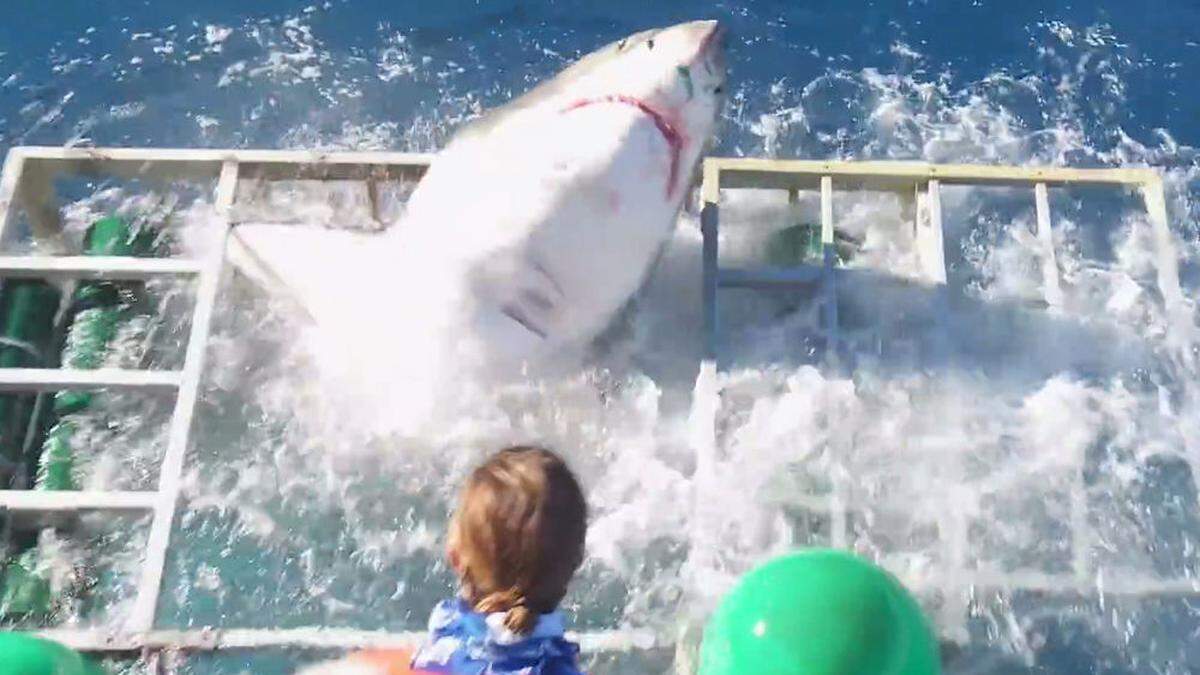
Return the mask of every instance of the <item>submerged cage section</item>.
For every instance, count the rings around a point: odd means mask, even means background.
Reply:
[[[218,288],[226,263],[252,274],[255,262],[231,234],[238,223],[254,219],[243,184],[269,187],[274,181],[347,181],[361,184],[364,219],[379,221],[381,183],[420,178],[431,158],[406,153],[211,150],[13,148],[9,153],[0,180],[0,295],[10,298],[28,279],[54,282],[24,295],[61,329],[64,297],[79,293],[79,282],[134,282],[166,277],[191,280],[195,288],[182,363],[174,369],[150,370],[99,367],[89,362],[22,359],[20,340],[0,343],[19,350],[9,359],[0,358],[0,396],[24,395],[45,408],[52,392],[126,391],[169,397],[172,402],[154,490],[82,491],[67,483],[40,485],[18,479],[20,455],[0,464],[0,516],[6,545],[48,529],[69,532],[84,514],[101,514],[145,530],[132,601],[123,620],[100,629],[28,628],[79,650],[114,655],[146,654],[155,663],[159,653],[281,649],[321,650],[412,645],[420,635],[316,626],[283,629],[222,626],[183,630],[164,630],[157,621],[164,574],[175,524]],[[1075,169],[937,165],[896,162],[833,162],[711,158],[705,161],[701,186],[705,344],[709,359],[700,376],[714,378],[722,339],[718,312],[721,289],[770,290],[804,288],[817,300],[826,361],[837,367],[843,335],[837,309],[842,258],[853,254],[854,240],[839,235],[833,203],[840,190],[868,190],[897,194],[916,254],[920,282],[937,291],[947,280],[940,188],[951,185],[1029,188],[1035,208],[1045,306],[1052,309],[1062,302],[1048,194],[1057,187],[1084,185],[1136,191],[1144,201],[1158,251],[1157,285],[1168,311],[1184,310],[1161,179],[1150,169]],[[60,255],[29,254],[23,240],[58,241],[63,230],[54,185],[61,176],[192,182],[214,187],[213,246],[200,258],[149,257],[130,250],[99,249]],[[718,262],[722,193],[737,189],[785,190],[793,202],[801,190],[819,193],[820,222],[793,231],[794,264],[759,267],[721,267]],[[989,573],[969,568],[965,546],[952,547],[953,578],[942,580],[957,586],[1072,594],[1096,592],[1081,465],[1069,498],[1072,567],[1068,573]],[[585,651],[670,650],[678,637],[629,628],[577,634]],[[827,519],[829,544],[847,547],[849,521],[844,478],[833,477],[829,495],[810,499],[809,510]],[[1139,596],[1190,595],[1200,592],[1198,580],[1126,578],[1107,580],[1103,593]],[[969,526],[958,513],[944,513],[945,532],[964,532]],[[26,449],[36,431],[32,410],[19,446]],[[711,413],[715,432],[717,403],[700,401],[692,409]],[[0,564],[16,565],[20,554],[4,547]],[[702,460],[714,439],[697,438],[696,454]],[[697,396],[719,396],[717,384],[697,388]]]
[[[819,305],[819,329],[823,336],[821,360],[827,369],[846,370],[844,343],[850,340],[839,317],[839,285],[847,271],[842,263],[844,238],[839,236],[834,206],[840,191],[890,192],[899,198],[902,228],[906,228],[916,256],[915,282],[933,299],[932,316],[936,321],[947,301],[947,257],[942,212],[942,189],[949,186],[1025,188],[1035,209],[1037,254],[1041,279],[1038,308],[1052,313],[1062,308],[1064,292],[1054,238],[1049,195],[1052,190],[1082,186],[1132,192],[1140,200],[1152,231],[1157,291],[1169,317],[1189,313],[1180,285],[1178,258],[1170,231],[1162,181],[1157,172],[1148,168],[1088,169],[927,164],[912,162],[835,162],[711,157],[705,162],[701,190],[704,326],[708,362],[702,370],[696,395],[711,397],[692,408],[710,413],[703,422],[713,435],[699,441],[701,460],[706,448],[718,447],[717,411],[723,391],[717,372],[727,349],[719,314],[721,291],[747,289],[766,292],[802,290]],[[946,534],[941,555],[948,572],[918,590],[943,594],[995,590],[1060,595],[1108,595],[1138,597],[1190,596],[1200,593],[1200,580],[1185,570],[1177,577],[1125,575],[1100,579],[1095,553],[1097,540],[1088,517],[1084,457],[1079,455],[1070,469],[1065,501],[1068,560],[1062,573],[1036,569],[995,569],[971,561],[967,535],[972,526],[963,512],[944,512],[938,516],[937,530]],[[809,227],[820,241],[806,247],[786,265],[727,267],[719,264],[722,201],[738,190],[786,191],[791,204],[802,190],[819,193],[820,223]],[[851,547],[854,515],[848,496],[854,488],[847,476],[831,475],[827,494],[806,497],[805,510],[825,523],[825,539],[836,548]]]

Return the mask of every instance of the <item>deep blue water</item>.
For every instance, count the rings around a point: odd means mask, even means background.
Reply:
[[[1171,216],[1182,246],[1186,292],[1195,293],[1200,195],[1200,73],[1200,3],[1195,0],[1064,2],[969,0],[866,2],[576,2],[336,0],[330,2],[234,1],[9,0],[0,7],[0,153],[17,144],[215,147],[306,147],[432,149],[466,116],[519,92],[595,46],[643,28],[696,18],[719,17],[729,26],[733,96],[718,148],[722,154],[913,159],[949,161],[1093,165],[1148,164],[1168,170]],[[1136,656],[1048,615],[1104,617],[1105,608],[1083,601],[1027,614],[1046,642],[1030,672],[1068,673],[1198,672],[1200,656],[1184,646],[1200,628],[1191,608],[1168,607],[1130,637],[1161,644]],[[1010,672],[1011,662],[980,657],[962,672]],[[1195,511],[1195,492],[1185,490],[1182,508]]]
[[[990,1],[657,3],[635,2],[394,2],[387,0],[339,0],[322,4],[284,1],[178,3],[69,0],[49,4],[15,0],[0,10],[0,98],[0,148],[17,143],[59,144],[85,137],[95,144],[278,146],[285,131],[303,123],[324,130],[371,122],[408,122],[416,111],[436,108],[446,90],[478,93],[487,104],[556,69],[567,58],[642,27],[705,16],[721,18],[730,26],[734,75],[745,91],[747,112],[767,112],[775,102],[762,95],[766,85],[781,80],[800,86],[832,70],[854,72],[867,68],[912,75],[920,82],[946,81],[955,92],[997,73],[1039,80],[1034,100],[1003,100],[1029,130],[1047,127],[1070,98],[1075,118],[1096,151],[1113,147],[1116,128],[1142,143],[1158,146],[1157,130],[1166,129],[1179,144],[1195,145],[1200,137],[1200,96],[1193,85],[1200,70],[1200,4],[1186,0],[1015,3]],[[252,78],[249,86],[214,87],[228,64],[264,58],[264,43],[289,43],[278,28],[286,17],[301,17],[325,62],[322,75],[298,86]],[[372,60],[396,33],[404,34],[412,51],[433,58],[432,72],[452,60],[467,70],[445,77],[422,76],[377,82]],[[236,30],[219,54],[204,54],[197,41],[209,24],[241,28],[263,22],[258,40]],[[145,103],[146,111],[129,120],[105,120],[108,109],[131,102]],[[330,89],[333,82],[358,84],[362,97],[348,98]],[[193,121],[196,115],[214,117],[221,126],[202,134]],[[783,148],[782,154],[819,155],[827,147]],[[1078,85],[1067,93],[1053,90],[1063,77],[1074,75]],[[70,93],[60,117],[39,122]],[[1120,96],[1105,88],[1108,75],[1122,83]],[[852,128],[857,110],[830,125]],[[896,53],[899,43],[922,55],[916,59]],[[154,52],[168,40],[175,42],[173,53]],[[1075,33],[1067,41],[1056,25]],[[153,36],[131,40],[139,32]]]

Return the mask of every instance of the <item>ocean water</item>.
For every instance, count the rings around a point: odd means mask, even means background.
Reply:
[[[668,638],[659,649],[591,656],[591,672],[686,672],[698,625],[737,576],[768,556],[802,545],[841,543],[884,563],[917,591],[945,639],[947,667],[953,673],[1190,673],[1200,671],[1200,600],[1188,595],[1140,596],[1119,591],[1124,580],[1195,578],[1198,570],[1200,422],[1194,294],[1200,282],[1200,115],[1200,6],[1184,1],[1020,4],[999,2],[685,3],[283,1],[180,3],[64,0],[51,6],[18,0],[0,6],[0,151],[21,144],[435,150],[460,123],[524,90],[595,46],[646,27],[709,16],[729,26],[730,98],[714,152],[725,155],[1088,166],[1155,166],[1163,171],[1186,304],[1182,315],[1167,314],[1155,285],[1151,237],[1137,200],[1116,191],[1072,189],[1052,193],[1056,243],[1066,297],[1062,312],[1048,313],[1031,301],[1041,294],[1031,193],[955,188],[944,191],[950,302],[942,316],[931,316],[932,298],[900,282],[912,269],[894,196],[838,194],[837,226],[872,244],[843,300],[854,369],[820,369],[804,298],[723,295],[722,375],[700,374],[699,233],[691,207],[648,286],[596,361],[575,377],[489,392],[465,391],[465,413],[437,433],[406,439],[358,423],[342,395],[318,385],[290,309],[235,275],[225,281],[160,615],[161,627],[344,627],[419,631],[431,604],[453,588],[440,556],[441,534],[455,486],[474,461],[501,443],[534,440],[562,449],[585,481],[593,511],[588,560],[567,606],[579,630],[646,629]],[[135,489],[152,485],[166,403],[111,397],[112,408],[89,423],[98,447],[85,469],[90,486]],[[121,625],[141,542],[111,523],[94,523],[79,542],[44,536],[42,547],[67,570],[101,550],[99,592],[55,619],[66,625]],[[170,207],[181,252],[193,246],[212,210],[202,192],[112,183],[67,185],[64,220],[76,235],[96,213]],[[730,193],[722,212],[727,262],[758,259],[766,232],[816,213],[811,194],[789,207],[781,194]],[[319,655],[268,651],[184,657],[178,669],[190,673],[284,672]],[[161,318],[146,361],[167,366],[181,334],[187,288],[151,288]],[[1070,573],[1082,561],[1090,572],[1088,587],[1070,594],[1021,588],[1038,575]],[[332,217],[311,195],[294,197],[296,212],[324,222]],[[846,505],[844,523],[822,510],[830,498]]]

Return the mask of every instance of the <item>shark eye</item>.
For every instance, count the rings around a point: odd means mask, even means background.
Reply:
[[[651,38],[646,42],[648,49],[653,50],[655,44],[654,39]]]

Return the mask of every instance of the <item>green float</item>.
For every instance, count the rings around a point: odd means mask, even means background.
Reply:
[[[910,593],[889,573],[870,562],[841,551],[821,549],[780,557],[749,573],[724,600],[706,627],[701,650],[700,675],[919,675],[939,675],[940,668],[938,644],[929,622]]]
[[[77,653],[55,642],[19,633],[0,633],[0,675],[106,675],[106,670]]]
[[[768,264],[781,267],[788,267],[803,263],[820,264],[823,256],[823,248],[821,229],[819,225],[804,223],[786,227],[771,234],[765,245],[765,257]]]
[[[32,368],[49,366],[46,356],[52,348],[56,316],[60,305],[61,295],[57,288],[41,280],[6,280],[0,296],[0,368]],[[35,534],[21,532],[3,544],[4,564],[0,571],[0,617],[15,618],[43,615],[49,610],[51,594],[48,580],[38,572]],[[31,476],[21,470],[26,464],[25,443],[36,409],[37,396],[26,394],[8,394],[0,396],[0,453],[6,469],[0,477],[14,488],[28,485]]]
[[[74,295],[61,363],[65,368],[87,370],[101,367],[109,352],[109,348],[121,325],[127,305],[126,297],[131,285],[127,283],[108,281],[91,281],[80,284]],[[75,475],[75,455],[71,443],[76,427],[66,416],[84,411],[92,404],[93,392],[64,390],[56,393],[53,404],[54,424],[47,432],[41,450],[35,488],[47,490],[75,490],[79,487]],[[101,256],[120,256],[143,255],[150,250],[148,237],[134,232],[121,218],[109,217],[96,221],[89,229],[84,244],[84,255]]]
[[[825,245],[822,240],[822,230],[820,225],[809,223],[802,223],[789,226],[773,232],[766,240],[763,247],[765,261],[770,265],[780,267],[791,267],[804,264],[821,265],[824,260]],[[851,261],[862,247],[862,242],[840,231],[835,230],[831,248],[835,255],[834,264],[844,265]]]
[[[0,368],[31,368],[44,367],[48,364],[46,356],[52,348],[55,320],[62,296],[57,288],[41,280],[11,279],[4,282],[0,297]],[[4,472],[11,479],[16,467],[22,462],[25,441],[34,408],[35,396],[27,394],[0,394],[0,454],[9,470]]]
[[[76,425],[69,416],[86,410],[94,400],[92,391],[57,391],[47,414],[34,422],[33,397],[0,397],[0,451],[16,465],[22,460],[37,468],[33,475],[20,477],[37,490],[79,490],[73,441]],[[67,329],[63,337],[61,363],[64,368],[88,370],[101,367],[124,318],[135,284],[102,280],[83,282],[76,287],[66,319]],[[41,281],[6,285],[0,297],[0,316],[4,321],[4,343],[0,347],[0,367],[53,367],[41,355],[51,349],[60,296],[57,290]],[[39,563],[36,533],[24,533],[19,540],[10,543],[7,566],[0,578],[0,617],[15,619],[49,616],[55,601],[48,580]],[[107,217],[94,222],[84,240],[84,254],[95,256],[144,255],[152,251],[152,230],[135,231],[119,218]],[[38,424],[41,441],[27,457],[21,451],[29,425]]]

